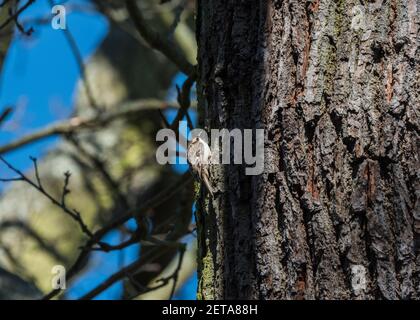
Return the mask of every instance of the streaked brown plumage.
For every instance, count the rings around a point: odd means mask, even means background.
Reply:
[[[199,180],[203,182],[206,188],[212,197],[214,196],[213,189],[210,182],[209,167],[210,162],[211,164],[211,156],[212,156],[210,148],[206,142],[199,137],[195,137],[190,143],[188,147],[187,158],[192,170],[194,174]]]

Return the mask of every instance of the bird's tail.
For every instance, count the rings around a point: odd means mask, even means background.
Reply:
[[[214,197],[214,193],[211,185],[207,176],[205,175],[203,175],[203,179],[202,179],[206,188],[210,194],[213,199]]]

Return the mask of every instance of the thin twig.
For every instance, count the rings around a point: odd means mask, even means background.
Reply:
[[[169,300],[173,300],[172,299],[175,293],[177,283],[180,270],[182,265],[183,259],[186,250],[186,246],[185,244],[179,248],[179,256],[178,263],[176,269],[173,274],[173,284],[171,290],[170,297],[169,295]]]
[[[127,299],[130,300],[134,298],[144,294],[161,288],[165,286],[173,279],[173,285],[170,296],[169,300],[172,299],[175,292],[176,286],[184,255],[186,248],[186,244],[182,244],[182,247],[180,247],[180,254],[178,258],[178,263],[176,268],[172,274],[166,277],[161,278],[156,280],[156,283],[160,283],[152,287],[146,287],[140,284],[135,280],[131,274],[126,274],[126,276],[138,291],[138,292]]]
[[[81,155],[85,157],[90,161],[100,174],[111,192],[110,193],[114,196],[117,203],[121,204],[124,211],[128,210],[129,204],[128,206],[128,201],[124,194],[121,192],[119,184],[117,183],[108,171],[104,162],[96,156],[92,154],[85,148],[83,146],[71,133],[70,135],[66,135],[66,139],[76,148]]]
[[[93,247],[89,250],[95,251],[99,251],[108,252],[120,250],[128,247],[134,244],[139,243],[139,237],[137,234],[133,234],[128,240],[124,241],[117,245],[110,245],[106,243],[102,242],[98,242],[99,247]]]
[[[12,14],[1,24],[0,25],[0,30],[7,26],[10,23],[16,20],[22,12],[26,10],[29,6],[33,4],[36,0],[28,0],[22,7],[17,10]],[[5,2],[1,4],[3,5],[2,6],[7,3]]]
[[[164,127],[165,128],[169,128],[170,126],[169,122],[168,121],[162,111],[162,110],[159,109],[158,112],[161,119],[163,123]]]
[[[43,188],[40,177],[37,161],[37,159],[33,157],[30,157],[30,159],[33,163],[34,168],[35,172],[36,182],[37,180],[38,188],[41,190],[43,190]]]
[[[0,127],[1,125],[13,111],[13,108],[11,107],[8,107],[4,108],[0,113]]]
[[[26,31],[22,23],[19,22],[18,16],[15,16],[14,21],[17,28],[22,34],[26,36],[30,36],[34,31],[33,27],[31,27],[27,30]],[[10,15],[13,15],[13,11],[12,8],[9,8]]]
[[[81,231],[89,237],[92,237],[92,233],[84,222],[79,212],[75,209],[71,209],[66,206],[61,204],[61,202],[57,200],[51,195],[42,187],[41,180],[39,174],[37,163],[35,158],[30,158],[33,162],[36,174],[36,178],[37,182],[34,182],[19,170],[17,169],[2,157],[0,155],[0,161],[4,163],[9,169],[18,175],[22,179],[19,181],[24,181],[33,187],[37,190],[48,199],[55,205],[60,208],[74,220],[79,224]]]
[[[188,113],[188,109],[190,108],[191,102],[190,98],[191,92],[192,87],[196,79],[196,75],[192,75],[187,78],[184,82],[182,88],[177,87],[178,97],[178,102],[180,107],[174,120],[172,123],[171,127],[174,131],[174,129],[178,128],[179,123],[186,115],[187,119],[188,125],[192,130],[193,125],[190,117]]]
[[[64,207],[65,206],[65,202],[66,196],[70,193],[70,189],[68,188],[70,180],[71,174],[69,171],[66,171],[64,174],[65,177],[64,182],[62,193],[61,203]]]
[[[78,66],[81,77],[86,93],[87,98],[91,107],[97,112],[102,111],[102,108],[99,106],[94,97],[90,83],[87,76],[86,67],[83,60],[83,57],[75,40],[71,32],[67,23],[66,29],[65,27],[64,31],[64,35],[75,58],[76,62]],[[54,0],[49,0],[50,7],[52,7],[56,4]]]

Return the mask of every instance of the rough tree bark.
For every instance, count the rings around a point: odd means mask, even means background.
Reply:
[[[306,1],[298,0],[268,1],[198,0],[197,29],[199,70],[198,85],[199,110],[204,128],[265,128],[265,170],[260,176],[245,176],[245,165],[226,165],[212,167],[213,182],[218,193],[212,202],[201,193],[197,214],[199,250],[199,277],[198,298],[205,299],[420,299],[419,105],[419,2],[415,0],[388,1],[324,0]]]

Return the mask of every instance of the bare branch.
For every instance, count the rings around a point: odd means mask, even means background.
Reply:
[[[76,260],[73,264],[68,270],[66,274],[66,281],[71,280],[81,270],[85,260],[86,260],[91,252],[91,247],[95,244],[99,242],[107,233],[125,223],[131,218],[131,214],[126,213],[106,226],[99,230],[95,232],[91,238],[85,244]],[[47,300],[51,299],[60,293],[62,291],[59,289],[55,289],[43,297],[43,300]]]
[[[126,4],[128,12],[136,27],[141,36],[142,36],[151,47],[159,51],[164,54],[167,58],[177,65],[179,69],[187,75],[191,75],[195,74],[195,67],[189,63],[185,57],[180,53],[180,50],[168,41],[163,39],[160,34],[151,28],[150,27],[145,20],[140,10],[137,5],[137,0],[126,0]]]
[[[140,239],[139,235],[135,232],[128,240],[124,241],[117,245],[110,245],[106,243],[102,242],[98,242],[99,247],[94,247],[90,248],[90,250],[95,251],[99,251],[108,252],[120,250],[130,246],[134,244],[139,243]]]
[[[182,0],[177,4],[173,10],[174,12],[174,19],[172,23],[169,27],[168,33],[168,37],[171,41],[173,39],[175,31],[177,27],[181,20],[181,16],[184,10],[186,5],[186,1],[184,0]]]
[[[155,249],[148,252],[133,263],[115,273],[108,278],[102,283],[79,299],[82,300],[87,300],[93,298],[111,286],[116,282],[128,276],[132,273],[136,271],[141,267],[147,263],[149,263],[154,260],[165,254],[172,246],[166,246],[162,247],[156,247]],[[179,271],[181,266],[183,257],[186,248],[186,244],[180,243],[175,245],[180,249],[180,255],[178,264],[176,269],[170,277],[161,279],[165,284],[171,279],[174,278],[174,283],[173,287],[171,291],[171,298],[175,289]],[[158,288],[162,286],[158,286]]]
[[[2,29],[12,22],[17,20],[20,14],[24,11],[31,5],[36,1],[34,0],[28,0],[23,6],[11,14],[9,14],[9,17],[1,24],[0,25],[0,30]],[[1,6],[3,6],[9,1],[3,1],[5,2],[1,3]]]
[[[169,300],[172,300],[173,296],[174,296],[177,283],[180,270],[182,265],[183,259],[185,253],[186,247],[185,243],[184,245],[179,248],[179,257],[177,266],[173,274],[172,273],[173,283],[171,291],[169,298]]]
[[[180,122],[186,114],[187,118],[188,124],[191,130],[193,126],[190,116],[189,118],[188,110],[191,104],[190,96],[191,94],[191,89],[195,81],[196,77],[197,76],[193,75],[191,76],[190,76],[185,80],[181,90],[177,85],[178,97],[178,102],[180,106],[180,109],[179,109],[175,118],[171,126],[173,130],[177,128],[179,124],[179,120]]]
[[[14,108],[8,107],[4,108],[0,113],[0,125],[6,120],[8,116],[12,113],[13,109]]]
[[[164,109],[175,105],[170,103],[153,99],[147,99],[145,100],[141,100],[128,102],[119,106],[112,107],[110,111],[101,114],[83,118],[79,117],[74,117],[69,120],[59,122],[19,139],[6,145],[0,147],[0,155],[4,154],[10,151],[41,139],[56,135],[69,134],[81,129],[99,127],[107,124],[117,119],[129,117],[147,109]]]
[[[183,188],[189,184],[192,178],[188,171],[177,181],[161,191],[132,212],[127,212],[112,222],[101,229],[95,232],[91,238],[86,243],[75,262],[66,274],[66,282],[71,279],[80,271],[84,261],[85,261],[91,252],[91,248],[96,244],[98,244],[103,237],[110,231],[120,226],[139,213],[145,212],[149,209],[154,208],[168,199],[172,197]],[[46,300],[51,299],[60,293],[61,289],[55,289],[42,298]],[[164,246],[164,248],[174,249],[169,246]],[[136,211],[136,215],[132,213]],[[156,226],[157,230],[160,226]],[[167,224],[167,221],[163,222]]]
[[[129,274],[133,273],[145,264],[150,262],[162,255],[166,253],[167,249],[156,248],[156,249],[148,252],[137,260],[129,265],[123,268],[109,277],[102,283],[86,294],[79,299],[82,300],[89,300],[93,298],[111,286],[118,281],[124,278]]]
[[[131,274],[126,274],[126,276],[138,291],[139,292],[128,298],[129,300],[152,291],[157,290],[165,286],[173,279],[173,285],[171,288],[170,299],[172,299],[175,292],[179,275],[184,258],[184,254],[186,250],[186,244],[182,243],[179,247],[179,254],[177,266],[175,270],[169,276],[160,278],[155,281],[160,284],[151,287],[146,287],[137,282]]]
[[[0,178],[0,181],[3,182],[9,182],[20,181],[24,181],[24,179],[20,177],[16,177],[18,178]]]

